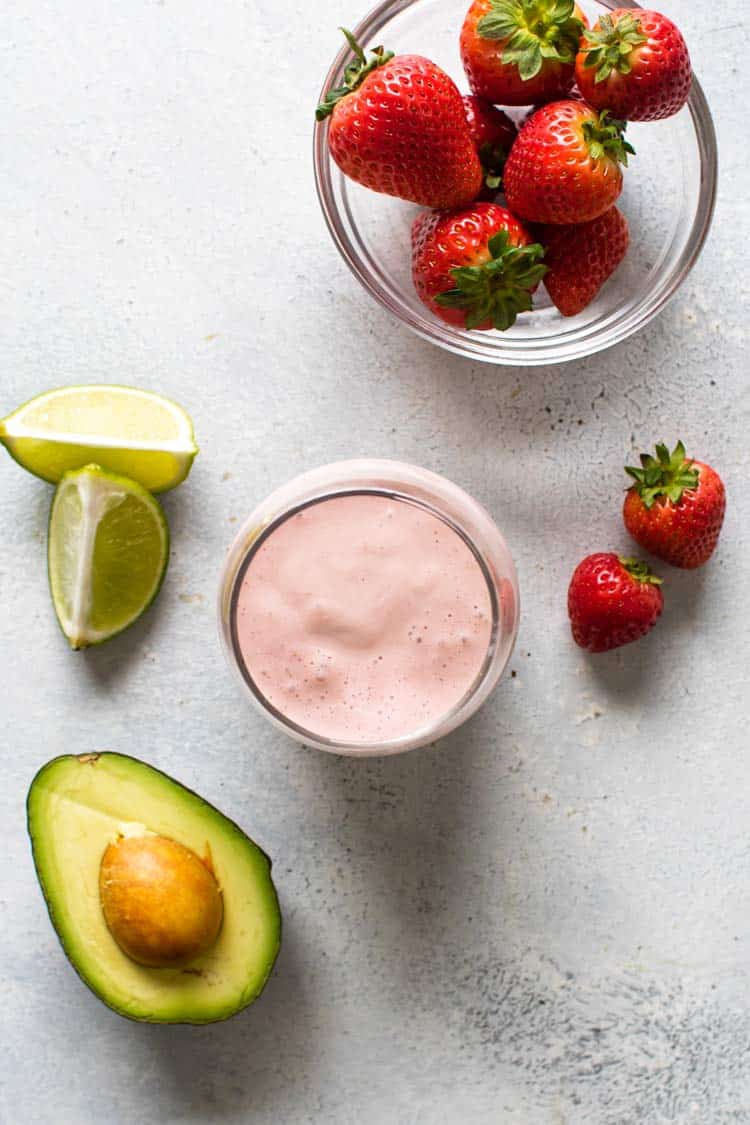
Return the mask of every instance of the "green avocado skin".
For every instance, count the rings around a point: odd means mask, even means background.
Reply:
[[[227,1020],[249,1006],[261,993],[273,969],[281,947],[282,919],[277,892],[271,877],[272,859],[238,825],[193,791],[162,771],[135,757],[106,751],[98,753],[60,756],[52,759],[39,769],[30,786],[26,802],[27,826],[36,873],[51,923],[66,957],[81,980],[105,1005],[122,1017],[137,1023],[203,1025]],[[198,1014],[187,1009],[178,1013],[134,1012],[116,1001],[105,989],[96,983],[76,952],[56,900],[55,880],[47,874],[42,840],[50,831],[39,808],[40,794],[55,785],[55,775],[62,768],[68,770],[93,765],[111,765],[134,773],[141,783],[147,785],[152,781],[173,790],[174,799],[191,805],[214,822],[215,831],[226,833],[234,843],[249,852],[260,869],[260,883],[269,920],[268,942],[261,964],[254,970],[252,983],[239,987],[236,999],[213,1012]],[[165,970],[146,970],[159,974]]]

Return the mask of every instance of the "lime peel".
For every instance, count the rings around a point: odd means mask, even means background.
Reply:
[[[198,450],[191,420],[181,407],[160,395],[134,388],[102,384],[58,388],[44,393],[24,404],[0,423],[0,440],[19,464],[35,475],[51,483],[58,483],[64,473],[94,462],[108,470],[135,479],[151,492],[167,491],[181,483],[189,473]]]
[[[166,519],[159,503],[137,482],[106,472],[95,464],[65,475],[56,489],[50,515],[48,557],[50,587],[54,606],[62,629],[74,650],[101,643],[135,622],[152,603],[162,583],[169,556],[169,534]]]

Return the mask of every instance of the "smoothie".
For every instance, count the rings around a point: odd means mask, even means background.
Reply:
[[[493,611],[488,585],[475,553],[450,525],[418,504],[377,493],[360,493],[324,498],[287,517],[269,533],[251,557],[238,592],[235,610],[235,635],[240,657],[258,693],[288,720],[320,738],[346,743],[373,743],[408,736],[444,717],[466,696],[485,664],[492,635]]]

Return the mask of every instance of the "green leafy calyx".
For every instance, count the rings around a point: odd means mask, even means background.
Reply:
[[[494,235],[488,243],[491,260],[476,266],[459,267],[450,271],[456,287],[436,296],[436,303],[442,307],[463,310],[467,329],[473,329],[489,320],[497,330],[504,331],[512,327],[519,313],[530,310],[532,306],[532,293],[548,270],[542,263],[544,248],[538,243],[521,246],[511,245],[508,232],[504,230]]]
[[[491,10],[478,22],[477,31],[481,38],[502,41],[504,48],[501,60],[506,65],[516,65],[523,80],[530,80],[539,73],[545,62],[573,63],[577,53],[583,28],[582,22],[575,14],[574,0],[491,0]]]
[[[343,33],[354,55],[354,59],[344,69],[343,84],[328,91],[316,110],[316,121],[322,121],[331,114],[338,102],[358,88],[370,74],[390,61],[394,56],[394,52],[385,50],[381,45],[371,51],[369,59],[351,32],[342,27]]]
[[[658,498],[663,497],[676,506],[681,502],[684,492],[697,489],[699,484],[699,472],[694,466],[694,462],[686,457],[684,445],[680,440],[671,454],[667,446],[661,443],[656,446],[656,456],[645,454],[641,455],[641,467],[626,467],[625,471],[635,482],[631,487],[641,498],[647,510],[651,509]]]
[[[647,564],[640,559],[618,556],[619,562],[628,573],[632,577],[638,582],[657,586],[662,584],[663,580],[659,577],[653,574]]]
[[[595,83],[606,81],[613,72],[625,75],[631,73],[633,60],[632,55],[637,48],[647,41],[648,37],[641,32],[639,20],[632,13],[626,13],[615,21],[611,15],[603,16],[593,30],[584,30],[581,49],[585,54],[584,66],[588,69],[596,69]]]
[[[635,150],[631,144],[625,140],[626,122],[610,117],[608,110],[604,110],[597,116],[584,120],[582,127],[583,134],[590,155],[593,160],[608,158],[627,166],[629,155],[635,155]]]

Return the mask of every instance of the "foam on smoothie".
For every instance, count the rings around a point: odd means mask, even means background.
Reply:
[[[236,632],[244,664],[263,697],[288,719],[320,737],[347,743],[383,741],[410,735],[446,715],[467,693],[483,666],[491,636],[492,608],[486,580],[472,550],[450,526],[418,505],[377,494],[338,495],[309,506],[280,524],[261,545],[248,566],[238,595]]]

